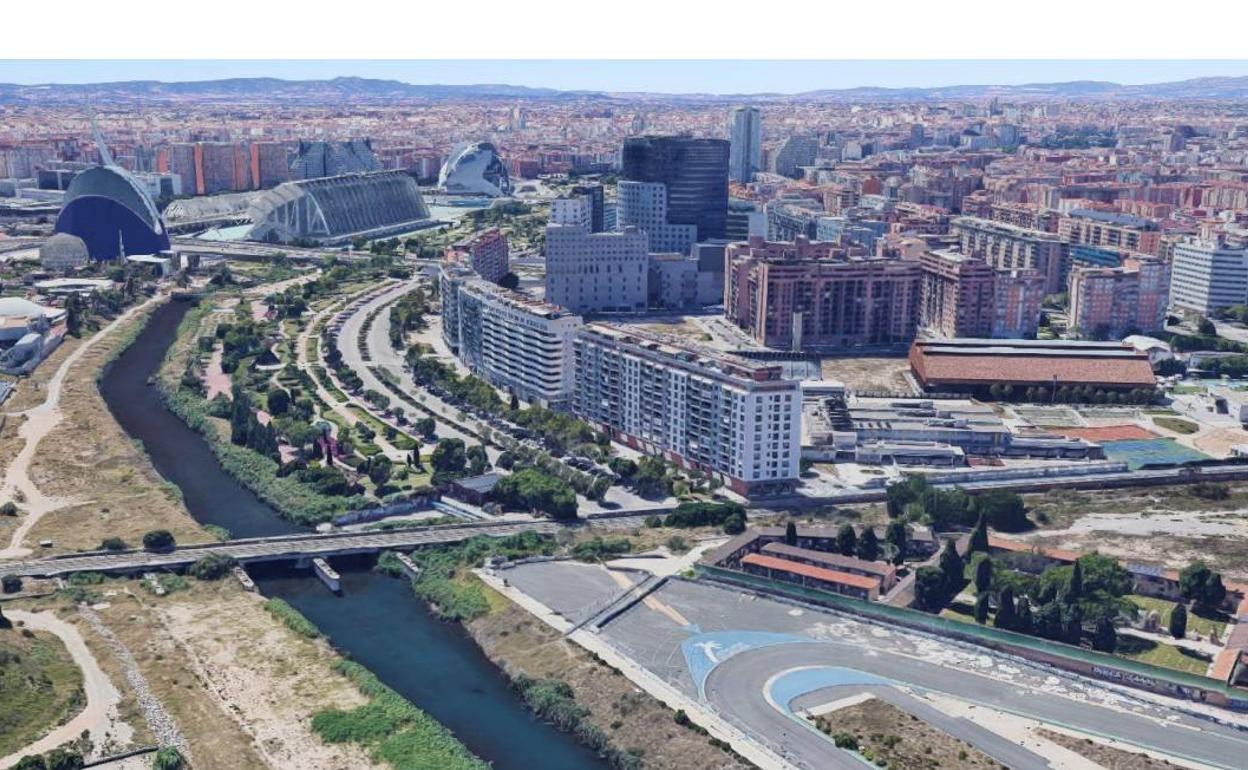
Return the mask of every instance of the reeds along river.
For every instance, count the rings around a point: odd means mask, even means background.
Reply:
[[[337,648],[372,671],[382,681],[450,729],[474,753],[500,770],[605,770],[606,764],[571,737],[533,718],[508,685],[500,670],[483,654],[460,626],[439,621],[412,593],[406,582],[370,572],[371,560],[359,558],[334,564],[343,575],[341,596],[329,593],[310,572],[287,565],[266,565],[250,568],[262,593],[283,598],[317,625]],[[100,390],[111,412],[129,435],[143,443],[157,471],[181,490],[186,507],[198,522],[224,527],[235,537],[260,537],[301,531],[223,471],[205,440],[165,407],[155,386],[148,382],[159,369],[191,302],[170,302],[157,309],[132,345],[113,362],[100,382]]]

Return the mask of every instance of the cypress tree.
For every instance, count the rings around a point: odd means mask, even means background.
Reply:
[[[978,594],[974,609],[974,615],[976,622],[982,625],[986,623],[989,612],[989,594],[985,592]]]
[[[964,583],[964,563],[956,548],[955,542],[951,539],[946,541],[946,545],[939,558],[939,566],[944,576],[947,591],[950,595],[960,590]]]
[[[1112,653],[1116,648],[1117,640],[1116,631],[1112,622],[1108,617],[1102,617],[1097,622],[1092,642],[1093,648],[1099,651]]]
[[[1181,603],[1177,603],[1171,613],[1169,621],[1169,633],[1176,639],[1183,639],[1186,637],[1187,625],[1187,611],[1185,606]]]
[[[982,594],[986,593],[990,590],[992,581],[992,564],[991,559],[985,556],[978,561],[975,568],[974,583],[978,594]]]
[[[841,555],[848,556],[853,556],[857,549],[857,537],[854,528],[849,524],[843,524],[838,531],[836,542],[837,550]]]
[[[969,545],[969,552],[982,552],[986,553],[989,551],[988,530],[987,518],[984,512],[980,512],[976,525],[971,534]]]
[[[1033,616],[1029,600],[1025,595],[1019,599],[1017,607],[1016,627],[1018,631],[1028,634],[1033,633]]]
[[[1015,627],[1015,609],[1013,589],[1007,586],[1000,593],[998,600],[998,609],[994,621],[994,627],[1010,630]]]
[[[1082,596],[1083,590],[1083,580],[1081,563],[1077,559],[1072,568],[1069,586],[1069,601],[1076,601]]]
[[[868,561],[874,561],[879,558],[880,550],[879,544],[873,528],[871,527],[866,527],[861,538],[859,538],[856,549],[856,555],[861,559]]]
[[[790,546],[796,546],[797,542],[797,531],[795,522],[789,520],[786,525],[785,536],[785,543]]]
[[[893,520],[888,526],[885,539],[896,547],[896,552],[893,558],[894,564],[899,566],[903,563],[906,554],[908,535],[905,523],[899,520]]]

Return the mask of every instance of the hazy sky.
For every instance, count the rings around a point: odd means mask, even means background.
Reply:
[[[347,75],[395,79],[413,83],[467,84],[496,83],[575,90],[736,93],[797,92],[824,88],[935,86],[965,84],[1014,84],[1079,80],[1104,80],[1127,84],[1152,83],[1208,76],[1248,76],[1248,61],[1100,61],[1096,60],[936,61],[592,61],[563,60],[505,61],[353,61],[349,60],[211,61],[0,61],[0,83],[73,83],[152,79],[170,81],[260,76],[294,79],[316,79]]]

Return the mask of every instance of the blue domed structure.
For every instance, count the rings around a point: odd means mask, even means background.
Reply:
[[[131,255],[153,254],[170,249],[170,241],[164,224],[152,199],[125,169],[111,165],[93,167],[77,175],[68,188],[55,228],[57,233],[67,233],[82,239],[93,259],[116,260],[123,253]]]

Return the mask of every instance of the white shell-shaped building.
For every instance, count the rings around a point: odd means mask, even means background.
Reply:
[[[485,142],[457,144],[440,170],[438,186],[450,194],[484,195],[494,197],[511,195],[512,187],[506,167],[493,144]]]

